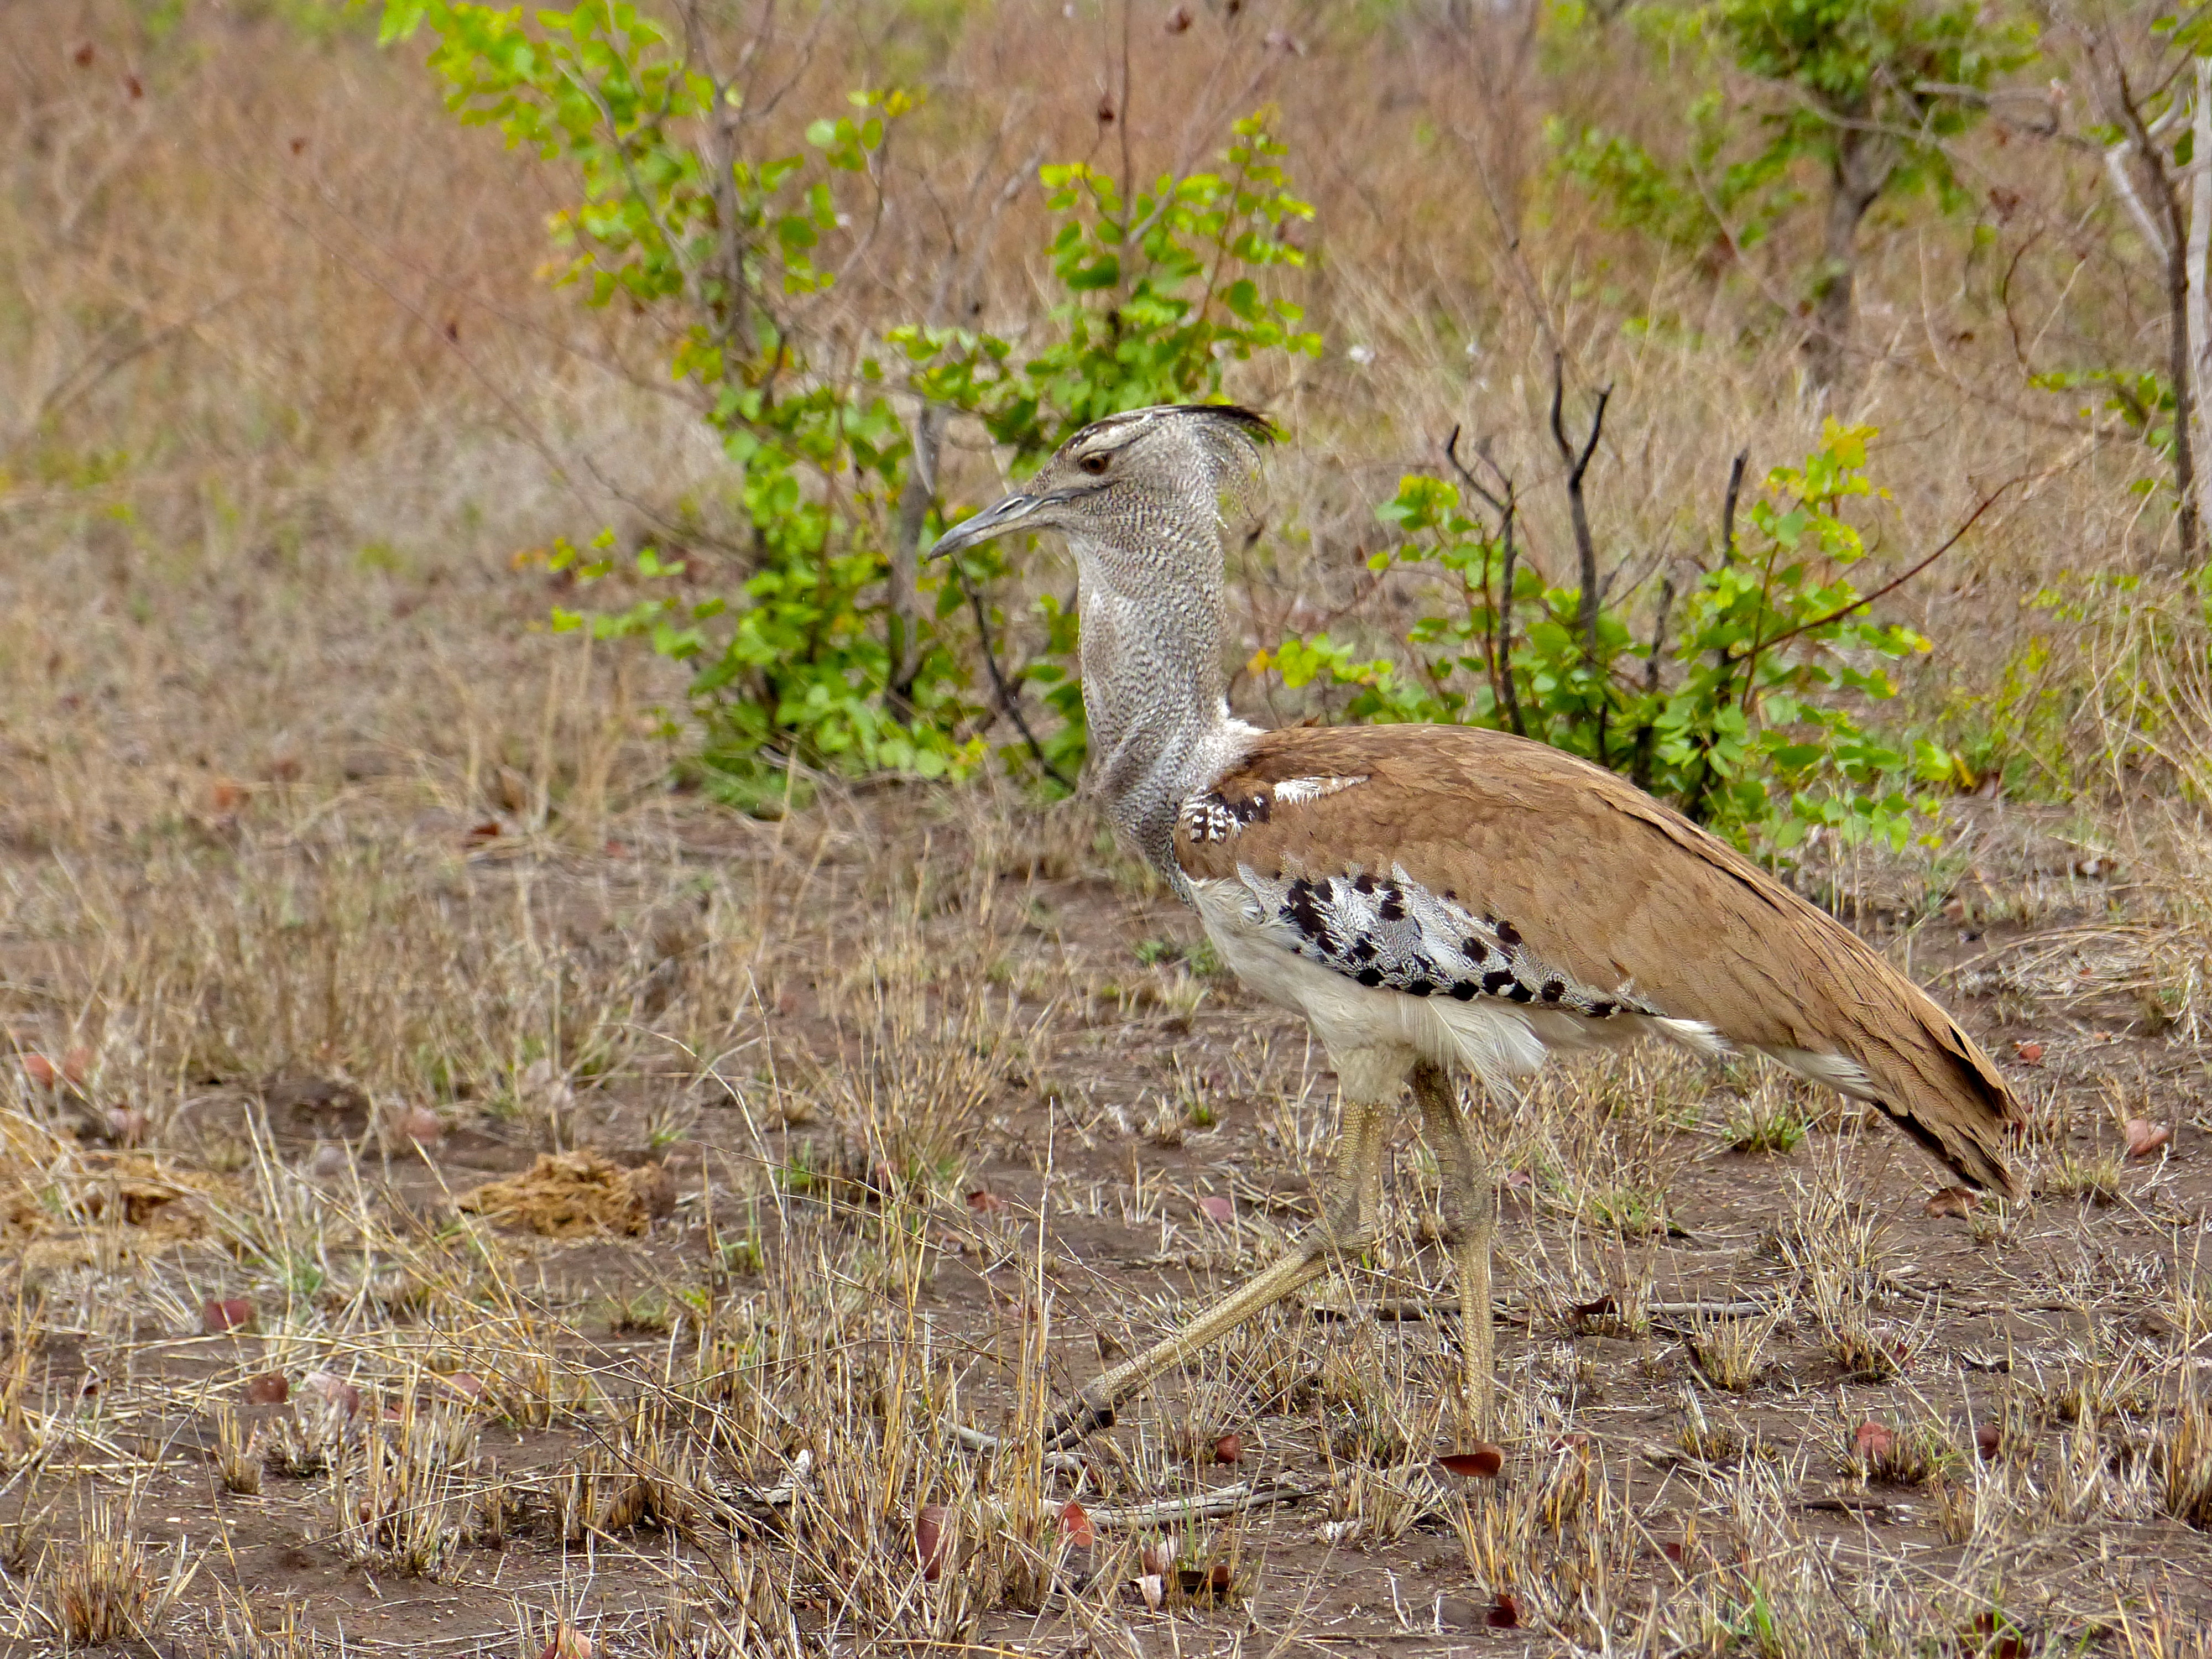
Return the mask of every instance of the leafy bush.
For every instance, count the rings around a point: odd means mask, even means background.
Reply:
[[[1638,643],[1622,609],[1601,605],[1586,629],[1582,589],[1547,586],[1513,546],[1511,501],[1494,525],[1444,477],[1411,474],[1377,515],[1403,538],[1370,558],[1375,570],[1405,569],[1430,579],[1438,605],[1408,633],[1409,669],[1387,658],[1367,659],[1326,635],[1287,640],[1256,660],[1294,690],[1317,682],[1351,689],[1346,715],[1358,720],[1455,722],[1519,732],[1616,769],[1733,839],[1787,850],[1818,825],[1904,842],[1914,804],[1899,782],[1915,765],[1948,773],[1953,757],[1932,746],[1911,758],[1863,726],[1856,708],[1896,695],[1882,664],[1928,647],[1911,629],[1872,620],[1846,572],[1865,552],[1861,535],[1842,514],[1847,501],[1875,492],[1864,471],[1871,428],[1832,423],[1802,465],[1776,467],[1743,516],[1747,522],[1680,596],[1662,585],[1653,642]]]

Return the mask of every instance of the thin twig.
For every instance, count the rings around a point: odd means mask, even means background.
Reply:
[[[1982,501],[1957,530],[1930,554],[1887,583],[1846,605],[1759,642],[1758,648],[1762,653],[1806,632],[1828,625],[1883,598],[1930,566],[1960,541],[1981,517],[2006,491],[2027,480],[2024,474],[2008,480]]]
[[[1073,793],[1076,786],[1048,759],[1022,712],[1020,706],[1001,669],[991,642],[988,619],[980,594],[957,559],[951,561],[962,590],[969,605],[978,631],[978,641],[1000,709],[1015,725],[1037,766],[1051,779]]]

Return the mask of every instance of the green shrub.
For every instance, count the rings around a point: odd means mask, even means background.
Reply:
[[[1417,622],[1406,640],[1411,665],[1361,656],[1326,635],[1287,640],[1256,660],[1294,690],[1318,681],[1352,690],[1343,714],[1356,720],[1456,722],[1518,732],[1626,774],[1689,815],[1743,842],[1790,849],[1817,825],[1904,842],[1914,804],[1899,783],[1912,765],[1905,754],[1862,725],[1857,708],[1896,695],[1882,664],[1928,647],[1911,630],[1872,619],[1846,573],[1865,551],[1860,534],[1842,514],[1845,502],[1874,490],[1864,472],[1871,428],[1829,425],[1822,445],[1797,466],[1776,467],[1744,514],[1745,526],[1680,595],[1662,586],[1653,643],[1635,641],[1623,609],[1601,605],[1586,629],[1581,588],[1548,587],[1512,553],[1512,501],[1493,525],[1447,478],[1411,474],[1377,514],[1401,539],[1370,557],[1373,569],[1405,568],[1430,577],[1437,608]]]

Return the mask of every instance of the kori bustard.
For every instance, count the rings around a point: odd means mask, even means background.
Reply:
[[[1332,1059],[1342,1095],[1335,1171],[1312,1226],[1285,1255],[1152,1347],[1103,1373],[1054,1420],[1048,1439],[1058,1449],[1112,1421],[1115,1405],[1167,1370],[1373,1240],[1389,1115],[1409,1085],[1437,1162],[1462,1303],[1464,1418],[1484,1440],[1494,1435],[1492,1277],[1494,1180],[1459,1097],[1455,1074],[1469,1073],[1504,1102],[1548,1051],[1662,1036],[1711,1055],[1737,1045],[1877,1108],[1960,1178],[1976,1188],[2014,1192],[1997,1147],[2016,1103],[1989,1057],[1937,1005],[1850,932],[1688,820],[1608,771],[1534,742],[1482,729],[1420,726],[1258,730],[1231,715],[1224,698],[1223,505],[1248,484],[1272,425],[1234,405],[1176,405],[1115,415],[1080,431],[1018,493],[950,529],[933,550],[945,555],[1016,531],[1059,531],[1078,562],[1083,682],[1096,788],[1121,830],[1196,913],[1221,960],[1255,994],[1305,1016]]]

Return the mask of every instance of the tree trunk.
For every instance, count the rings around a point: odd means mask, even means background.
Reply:
[[[1887,137],[1851,127],[1839,128],[1832,167],[1832,188],[1825,218],[1821,264],[1813,286],[1810,329],[1805,349],[1811,382],[1816,392],[1832,392],[1842,388],[1850,374],[1850,349],[1855,322],[1856,234],[1860,222],[1886,186],[1895,165],[1895,145]]]

